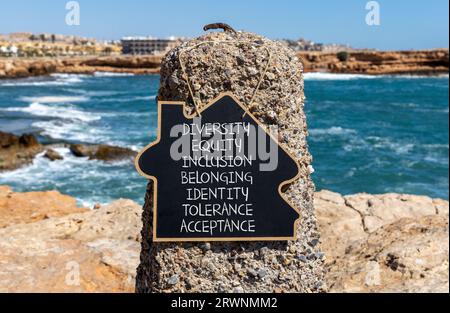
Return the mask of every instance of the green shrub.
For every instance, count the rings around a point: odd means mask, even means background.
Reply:
[[[349,58],[349,53],[346,51],[342,51],[337,53],[337,58],[342,62],[346,62]]]

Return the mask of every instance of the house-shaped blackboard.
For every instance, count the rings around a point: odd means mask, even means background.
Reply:
[[[246,108],[229,93],[224,93],[191,116],[185,114],[183,102],[158,101],[158,135],[157,140],[145,148],[136,158],[136,167],[139,173],[154,182],[153,240],[157,242],[186,241],[246,241],[291,240],[296,237],[296,222],[299,218],[299,212],[289,204],[282,191],[283,187],[294,181],[300,176],[299,166],[292,156],[278,144],[277,139],[271,136],[264,126]]]

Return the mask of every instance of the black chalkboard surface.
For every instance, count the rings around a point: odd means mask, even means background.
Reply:
[[[184,114],[184,103],[176,102],[158,102],[158,138],[141,152],[136,159],[136,168],[141,175],[154,181],[153,240],[157,242],[186,241],[245,241],[290,240],[295,238],[296,222],[299,217],[299,212],[288,204],[282,193],[282,187],[299,177],[299,168],[297,163],[277,142],[238,100],[228,93],[221,95],[191,117]]]

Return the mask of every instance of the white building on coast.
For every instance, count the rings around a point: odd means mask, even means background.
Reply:
[[[123,54],[140,55],[151,55],[164,54],[182,42],[182,39],[174,37],[170,37],[165,39],[162,39],[150,37],[125,37],[121,39],[122,51]]]

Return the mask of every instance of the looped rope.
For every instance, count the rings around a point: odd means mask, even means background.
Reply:
[[[219,43],[225,43],[229,44],[232,43],[236,44],[243,43],[255,43],[250,41],[236,40],[223,40],[219,41],[205,41],[197,44],[191,47],[185,49],[180,52],[178,56],[179,61],[182,72],[182,78],[186,81],[188,88],[190,94],[194,105],[195,110],[200,117],[201,115],[199,110],[199,106],[194,95],[190,82],[189,76],[187,74],[186,70],[185,65],[182,61],[182,56],[187,52],[199,47],[199,46],[210,43],[214,44]],[[247,108],[252,105],[258,91],[263,80],[267,73],[269,66],[271,62],[272,54],[268,48],[263,46],[263,48],[267,51],[268,55],[268,60],[265,66],[264,70],[259,79],[256,87],[252,95],[250,102],[247,106]],[[247,113],[245,111],[243,118]]]

